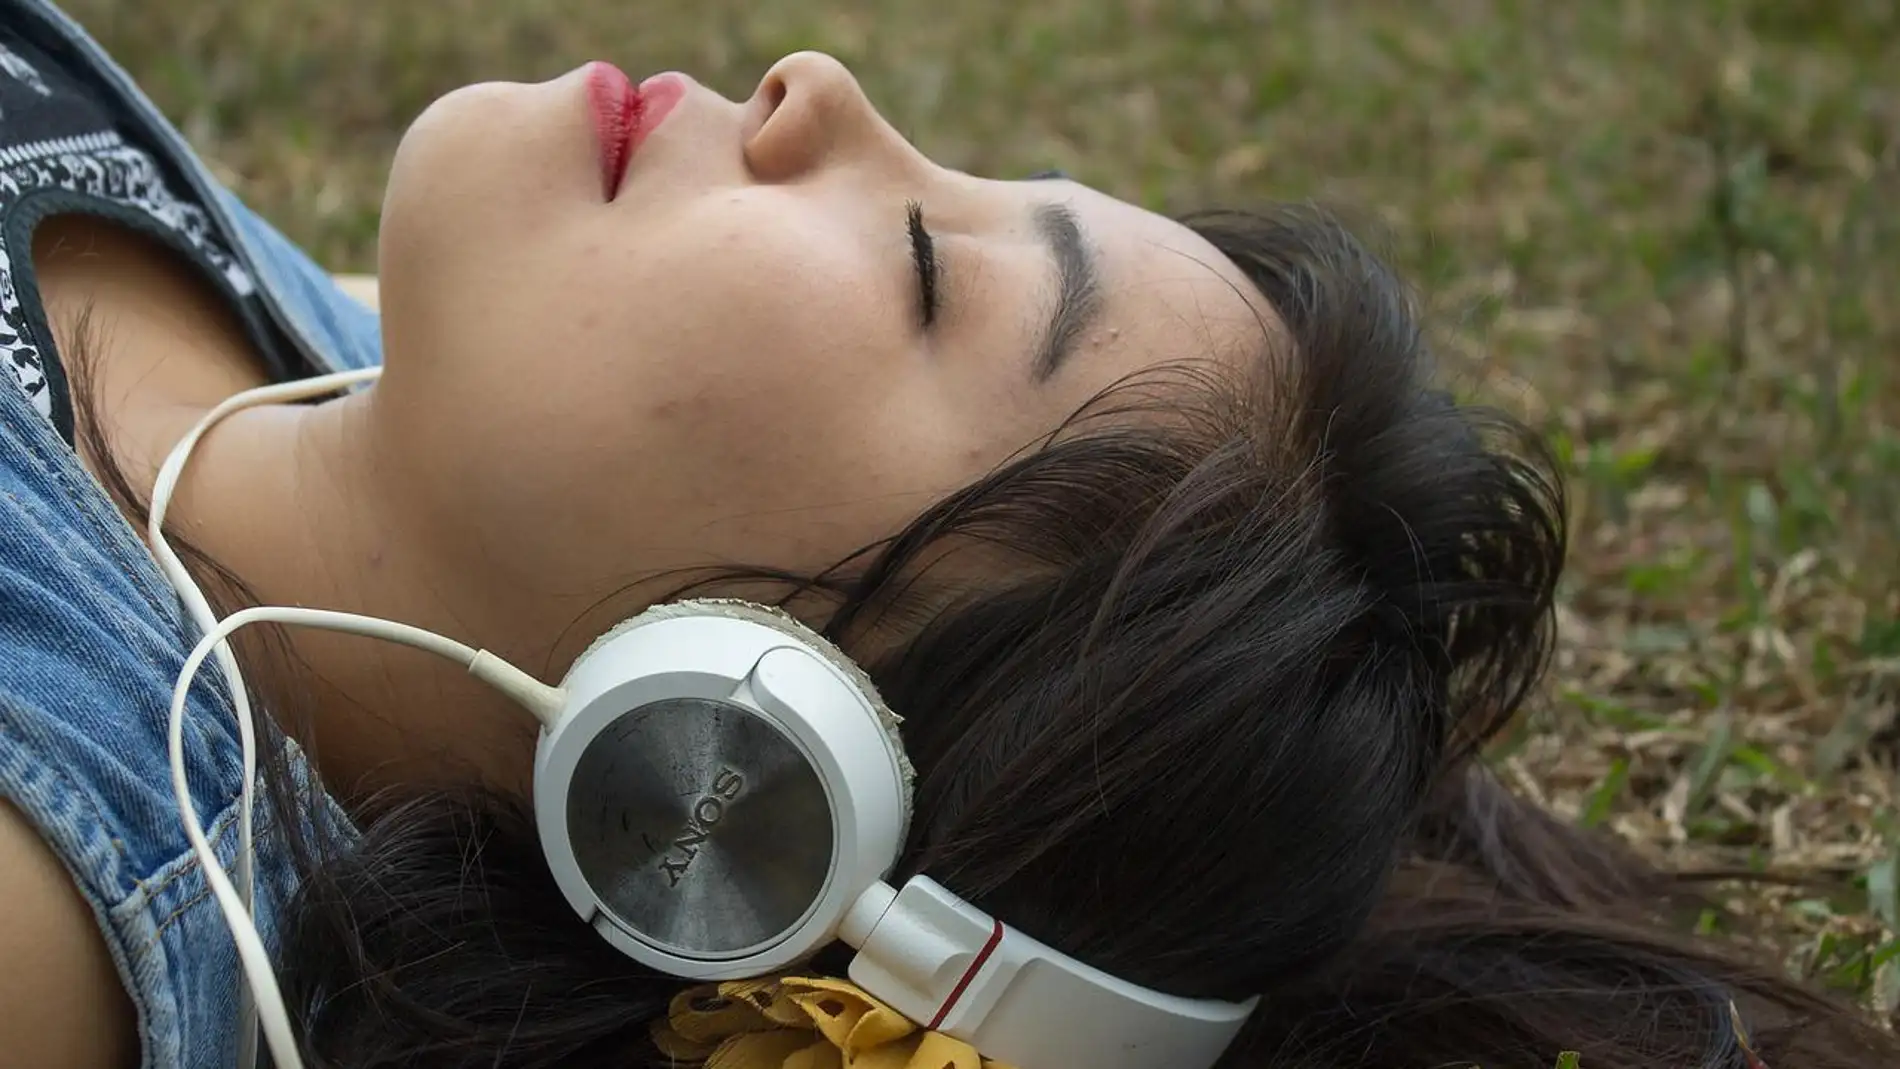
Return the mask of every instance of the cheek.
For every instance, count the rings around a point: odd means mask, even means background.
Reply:
[[[622,240],[609,230],[578,230],[534,255],[547,261],[531,285],[505,296],[507,310],[485,313],[485,351],[522,354],[515,375],[484,382],[490,450],[505,453],[513,501],[532,494],[542,509],[594,530],[638,533],[659,542],[789,566],[822,565],[914,514],[927,499],[903,496],[933,479],[927,406],[934,378],[904,315],[891,313],[893,263],[872,263],[866,241],[787,215],[758,220],[717,203],[670,213],[663,225],[632,227]]]
[[[557,281],[540,289],[547,315],[538,334],[560,365],[551,369],[564,405],[599,412],[590,422],[655,423],[698,437],[781,438],[759,448],[783,448],[787,430],[836,421],[841,414],[877,404],[914,366],[919,354],[886,308],[887,295],[859,243],[787,217],[759,220],[697,204],[616,240],[611,234],[578,236],[565,262],[551,262],[542,277]]]
[[[868,348],[896,346],[879,266],[867,253],[862,240],[818,219],[801,219],[790,210],[774,219],[724,214],[714,205],[675,221],[626,249],[627,275],[635,280],[624,325],[628,335],[658,363],[683,374],[797,379],[841,371]]]
[[[630,303],[626,423],[618,437],[626,454],[656,460],[638,476],[646,500],[665,506],[645,522],[664,522],[719,555],[792,567],[823,567],[868,541],[894,532],[943,488],[943,379],[910,325],[900,259],[859,234],[842,235],[832,219],[804,228],[790,212],[754,222],[710,213],[683,220],[669,256],[640,257],[649,291]]]
[[[604,572],[623,566],[630,546],[801,568],[827,566],[848,551],[893,531],[972,471],[955,392],[911,326],[906,262],[889,243],[850,226],[853,213],[723,194],[677,202],[629,205],[623,217],[554,218],[505,248],[469,250],[485,262],[456,264],[451,273],[477,282],[439,302],[454,314],[385,319],[392,347],[391,374],[429,397],[403,434],[429,446],[459,498],[482,516],[483,538]]]

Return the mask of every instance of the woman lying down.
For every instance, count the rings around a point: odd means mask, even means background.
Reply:
[[[1511,795],[1476,758],[1544,671],[1565,536],[1557,473],[1533,434],[1438,390],[1404,283],[1325,214],[1291,208],[1164,218],[1057,176],[997,182],[941,168],[896,134],[834,59],[787,55],[740,101],[673,73],[638,81],[599,63],[539,85],[476,85],[440,99],[409,129],[393,164],[381,234],[379,319],[228,193],[84,32],[42,0],[0,0],[0,365],[0,1063],[40,1069],[233,1066],[880,1066],[1096,1069],[1542,1067],[1575,1050],[1586,1068],[1833,1069],[1900,1064],[1896,1041],[1736,948],[1671,934],[1690,887]]]

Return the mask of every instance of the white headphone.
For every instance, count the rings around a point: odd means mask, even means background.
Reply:
[[[300,1069],[301,1061],[268,957],[251,919],[254,730],[245,690],[227,639],[245,625],[268,621],[345,631],[416,646],[455,660],[526,708],[542,725],[534,771],[533,808],[549,867],[569,904],[613,946],[653,969],[696,981],[754,977],[785,969],[839,939],[857,949],[848,975],[865,990],[917,1023],[968,1042],[986,1057],[1029,1069],[1084,1065],[1107,1069],[1207,1069],[1221,1056],[1257,1004],[1179,998],[1136,986],[1075,960],[984,914],[923,875],[896,889],[884,882],[903,848],[910,812],[912,774],[891,714],[866,675],[833,645],[778,609],[725,599],[659,605],[607,632],[577,659],[559,688],[549,687],[490,654],[414,627],[345,613],[279,607],[249,608],[220,621],[161,533],[165,512],[190,451],[212,424],[243,407],[313,398],[370,382],[377,368],[246,391],[214,408],[176,447],[158,473],[148,530],[155,557],[205,636],[186,659],[173,692],[170,727],[172,778],[185,828],[233,935],[250,988],[241,1013],[241,1066],[254,1062],[255,1014],[278,1067]],[[237,884],[220,867],[192,805],[182,757],[182,724],[190,681],[212,655],[230,683],[244,751]]]

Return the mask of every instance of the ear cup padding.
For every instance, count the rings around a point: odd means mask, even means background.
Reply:
[[[903,747],[900,730],[902,718],[889,708],[869,675],[837,646],[781,608],[735,599],[701,597],[656,605],[618,624],[591,643],[575,661],[577,665],[598,649],[629,631],[661,620],[698,615],[706,615],[752,621],[797,638],[845,675],[866,698],[876,712],[880,726],[884,729],[903,774],[907,792],[915,777],[915,771]]]

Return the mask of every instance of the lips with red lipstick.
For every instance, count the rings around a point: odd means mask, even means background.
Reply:
[[[679,78],[658,75],[637,87],[622,70],[608,63],[595,61],[587,67],[587,89],[594,118],[600,157],[603,196],[610,201],[616,198],[630,163],[641,143],[660,123],[684,94]]]

